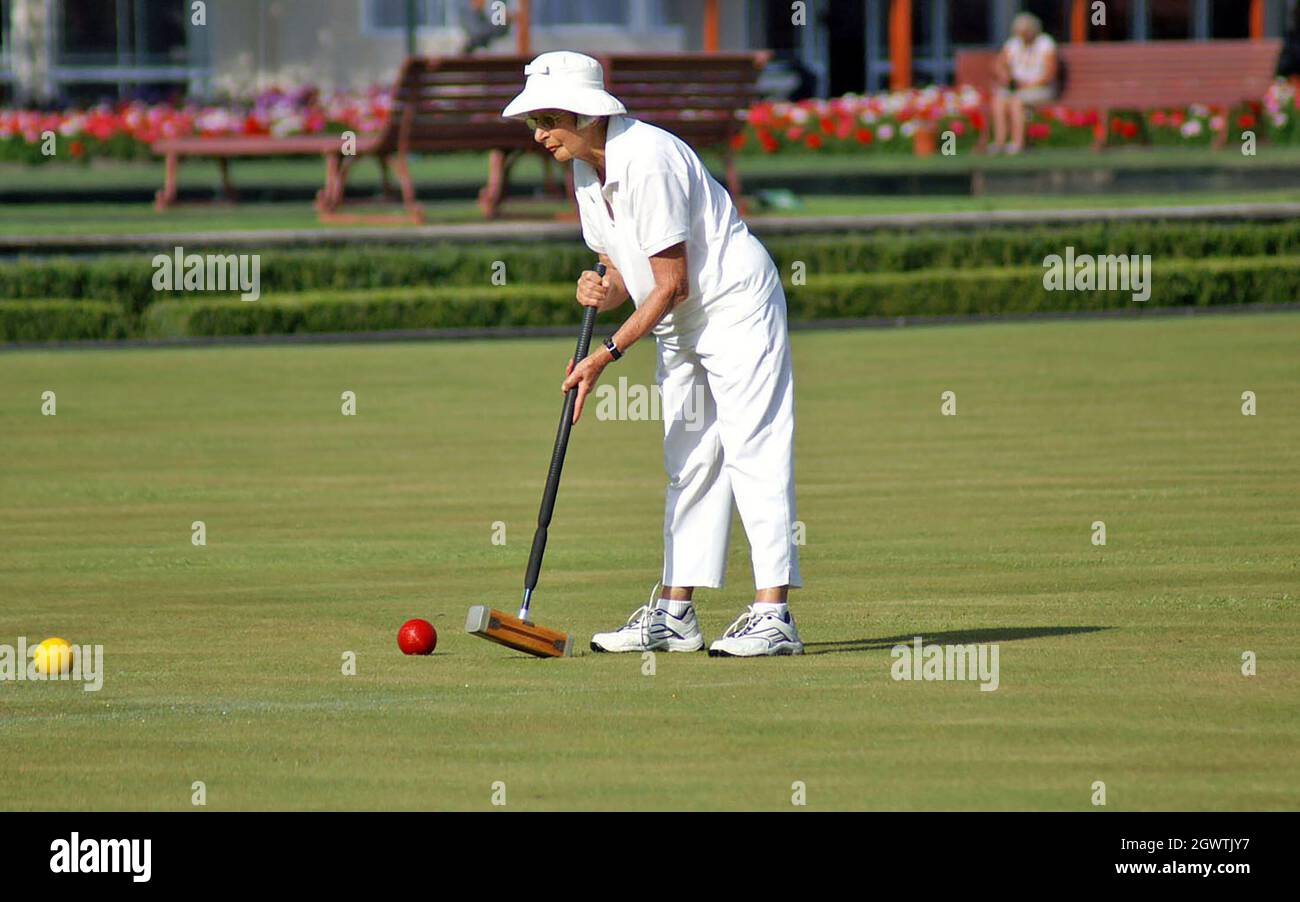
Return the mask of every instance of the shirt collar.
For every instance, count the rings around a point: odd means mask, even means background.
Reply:
[[[623,136],[627,131],[631,121],[622,115],[613,115],[608,118],[605,148],[606,174],[604,187],[600,184],[594,167],[582,160],[575,160],[575,164],[584,167],[585,179],[593,192],[605,194],[615,185],[620,185],[626,179],[631,147],[628,142],[632,139]]]
[[[628,160],[631,148],[628,142],[632,139],[624,137],[629,125],[628,119],[620,114],[609,117],[607,128],[605,152],[606,156],[606,185],[620,183],[626,179]]]

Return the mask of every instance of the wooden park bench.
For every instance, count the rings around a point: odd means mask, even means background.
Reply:
[[[1118,42],[1071,43],[1058,45],[1058,54],[1065,66],[1065,84],[1061,96],[1050,105],[1076,110],[1098,110],[1100,126],[1093,144],[1096,151],[1106,145],[1111,110],[1149,111],[1198,103],[1227,109],[1247,101],[1262,101],[1276,71],[1281,45],[1278,39],[1246,40]],[[986,107],[994,90],[994,64],[999,50],[958,51],[955,63],[957,85],[972,85],[984,93]],[[1228,132],[1226,128],[1215,138],[1216,147],[1226,143]],[[988,139],[986,126],[980,143]]]
[[[189,137],[158,140],[152,148],[166,159],[165,187],[157,194],[156,207],[161,210],[176,202],[179,161],[183,156],[216,158],[227,197],[235,197],[228,170],[229,158],[320,154],[326,163],[325,184],[316,197],[318,216],[324,221],[352,219],[341,213],[349,172],[359,159],[373,155],[380,162],[388,194],[388,160],[393,159],[405,212],[401,221],[423,221],[408,164],[409,154],[451,151],[489,151],[488,181],[479,194],[479,204],[486,218],[496,218],[507,190],[510,170],[526,153],[538,153],[549,167],[550,159],[521,123],[500,118],[501,109],[523,88],[526,57],[513,55],[407,58],[397,78],[390,115],[381,133],[357,136],[355,155],[346,155],[339,135],[283,138],[247,137]],[[741,186],[730,141],[745,125],[741,115],[757,98],[756,77],[769,56],[765,53],[733,54],[614,54],[602,56],[608,90],[624,101],[630,115],[670,129],[697,148],[722,146],[728,187],[739,198]]]

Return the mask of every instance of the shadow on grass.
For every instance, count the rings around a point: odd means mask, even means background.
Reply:
[[[805,643],[805,654],[822,654],[840,652],[859,652],[890,649],[899,644],[911,644],[919,635],[924,645],[959,645],[993,643],[1096,632],[1112,628],[1100,626],[1061,626],[1057,627],[1011,627],[935,632],[918,631],[908,634],[879,638],[866,638],[846,641]]]

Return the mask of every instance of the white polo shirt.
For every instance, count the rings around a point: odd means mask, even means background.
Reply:
[[[609,116],[606,139],[606,177],[603,189],[592,166],[581,160],[574,160],[574,180],[584,240],[591,250],[608,256],[623,277],[634,303],[639,307],[652,291],[655,283],[648,258],[676,244],[686,243],[690,292],[654,329],[655,335],[692,331],[710,321],[737,322],[766,303],[780,285],[779,274],[769,254],[741,219],[727,191],[712,177],[691,147],[670,132],[626,116]],[[604,201],[614,209],[612,219]]]
[[[1049,57],[1056,49],[1055,41],[1048,34],[1040,33],[1033,42],[1027,44],[1017,35],[1013,35],[1004,46],[1004,51],[1009,61],[1009,69],[1018,89],[1030,84],[1038,84],[1047,76],[1047,62]]]

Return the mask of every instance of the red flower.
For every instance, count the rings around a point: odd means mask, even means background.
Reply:
[[[1255,117],[1249,113],[1245,113],[1240,116],[1238,120],[1238,126],[1242,129],[1249,129],[1255,127],[1257,121]]]
[[[1050,125],[1046,123],[1037,122],[1027,125],[1027,136],[1034,140],[1047,140],[1050,136]]]
[[[834,133],[835,129],[835,124],[832,118],[824,116],[820,118],[819,123],[822,132],[828,134]]]
[[[805,143],[808,148],[812,150],[816,150],[822,147],[823,143],[821,135],[816,133],[811,133],[805,138]]]
[[[1168,118],[1164,112],[1157,110],[1152,114],[1151,119],[1152,124],[1156,126],[1164,126],[1166,123]]]
[[[69,145],[69,153],[75,158],[79,158],[84,155],[85,149],[83,142],[79,140],[72,140]]]
[[[736,134],[731,140],[731,148],[738,150],[744,147],[747,142],[747,136],[746,132],[742,131]]]
[[[856,130],[855,135],[857,142],[863,145],[868,145],[872,143],[874,139],[874,135],[870,128],[861,127]]]

